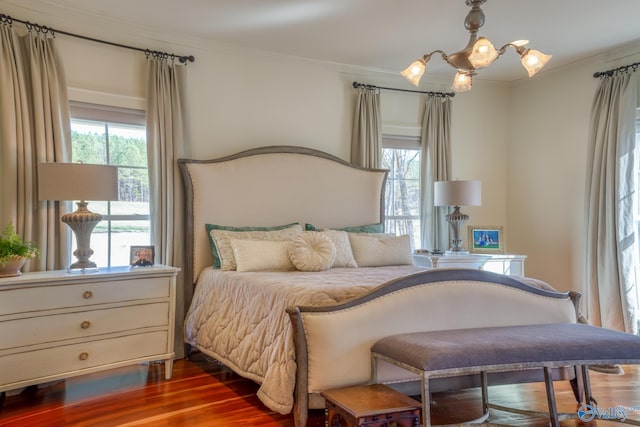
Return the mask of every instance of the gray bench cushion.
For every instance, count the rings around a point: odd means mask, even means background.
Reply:
[[[526,363],[587,361],[605,363],[637,363],[640,358],[640,336],[633,335],[590,325],[569,323],[549,324],[435,331],[402,334],[386,337],[373,344],[372,351],[421,370],[432,371],[461,368]]]

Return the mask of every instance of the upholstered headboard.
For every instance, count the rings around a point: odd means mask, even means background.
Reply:
[[[367,169],[356,167],[330,154],[307,148],[287,146],[273,146],[254,149],[218,159],[208,160],[178,160],[185,187],[186,211],[186,238],[185,283],[187,304],[190,300],[193,284],[201,270],[214,263],[205,226],[208,223],[232,226],[270,226],[287,224],[292,222],[309,223],[321,227],[344,227],[382,222],[383,216],[383,198],[387,170]]]

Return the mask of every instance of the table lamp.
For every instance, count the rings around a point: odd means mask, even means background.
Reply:
[[[481,181],[475,181],[453,180],[455,181],[438,181],[434,182],[434,206],[454,206],[454,211],[446,215],[446,219],[450,226],[452,233],[451,248],[445,252],[448,255],[467,255],[470,253],[464,250],[462,246],[463,241],[460,234],[460,228],[469,218],[469,216],[460,212],[460,206],[481,206]]]
[[[117,166],[76,163],[40,163],[38,170],[38,178],[39,200],[70,201],[77,200],[77,211],[62,216],[61,221],[67,224],[73,231],[76,237],[77,248],[73,253],[78,260],[71,264],[69,269],[80,269],[97,268],[96,264],[89,259],[94,252],[90,247],[91,234],[94,228],[102,219],[102,215],[87,210],[87,200],[98,201],[118,200],[118,189]]]

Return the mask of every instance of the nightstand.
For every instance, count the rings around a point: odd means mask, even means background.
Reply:
[[[442,255],[414,254],[413,256],[415,265],[434,268],[474,268],[506,275],[525,276],[524,263],[527,257],[523,255],[497,254],[478,254],[473,253],[466,255]]]
[[[17,277],[0,279],[0,392],[118,367],[146,362],[164,360],[166,380],[172,376],[173,357],[177,267],[153,266],[133,269],[128,267],[104,269],[90,273],[59,271],[26,273]]]

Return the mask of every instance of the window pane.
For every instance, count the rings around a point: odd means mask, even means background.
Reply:
[[[105,124],[79,120],[72,120],[71,124],[72,140],[72,162],[80,162],[95,164],[107,164],[106,135]]]
[[[142,221],[112,221],[111,246],[111,266],[118,266],[129,265],[130,257],[130,247],[140,245],[150,245],[150,220]]]
[[[117,124],[109,124],[109,156],[110,164],[121,166],[135,166],[145,168],[147,167],[146,136],[146,130],[138,126],[123,125]]]

